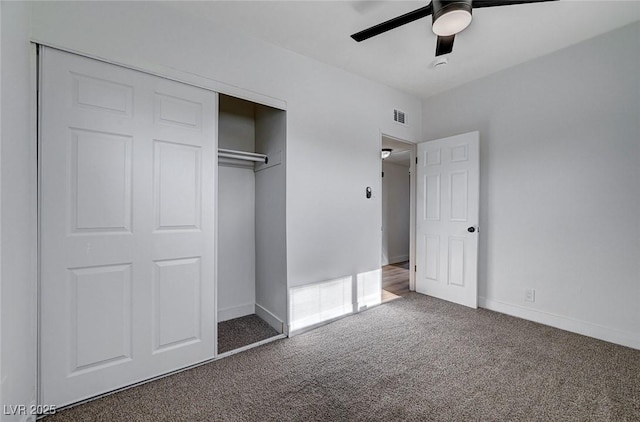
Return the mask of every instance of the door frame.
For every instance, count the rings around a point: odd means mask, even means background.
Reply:
[[[385,137],[405,144],[411,147],[410,152],[410,165],[409,169],[410,175],[410,194],[409,207],[410,211],[409,244],[409,291],[415,291],[415,280],[416,274],[415,272],[416,264],[415,260],[416,256],[416,214],[417,186],[416,169],[417,143],[388,134],[381,130],[379,140],[379,146],[378,151],[382,151],[382,138]],[[383,160],[380,158],[380,167],[379,171],[380,179],[380,191],[382,195],[382,171]],[[382,208],[383,204],[381,200],[380,204],[381,218],[382,220]],[[380,237],[382,238],[382,229]],[[380,250],[380,258],[382,254]]]
[[[63,47],[32,38],[30,42],[31,70],[31,102],[30,111],[31,119],[32,147],[30,153],[30,170],[34,176],[34,184],[26,194],[34,198],[36,206],[33,222],[36,228],[31,251],[36,264],[33,296],[31,305],[35,312],[35,330],[33,338],[36,349],[34,367],[36,372],[31,374],[35,387],[35,396],[32,405],[44,404],[42,400],[41,373],[41,273],[41,244],[40,240],[41,200],[41,173],[40,169],[41,159],[40,107],[41,77],[40,48],[45,47],[58,50],[105,63],[114,65],[202,89],[243,99],[280,110],[287,111],[286,101],[194,74],[134,59],[134,63],[125,63],[101,57],[85,52]],[[143,380],[133,385],[138,385],[178,373],[227,356],[234,353],[218,354],[217,349],[217,333],[216,331],[214,358],[165,373],[152,378]],[[217,260],[218,240],[217,234],[218,211],[216,206],[214,213],[214,294],[217,299]],[[126,386],[82,401],[61,407],[64,408],[126,389],[132,386]],[[218,186],[214,183],[214,200],[217,205],[218,198]],[[218,178],[218,165],[214,164],[214,178]],[[214,305],[214,315],[217,315],[217,300]],[[285,299],[288,307],[288,293]],[[236,353],[245,349],[237,349]],[[217,151],[217,141],[214,149]]]

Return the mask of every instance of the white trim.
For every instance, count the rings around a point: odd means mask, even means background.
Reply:
[[[255,305],[255,314],[266,322],[278,332],[287,335],[287,328],[282,320],[281,320],[275,315],[264,307],[257,303]]]
[[[379,294],[366,296],[362,298],[358,298],[361,299],[353,305],[355,310],[354,313],[358,313],[371,308],[378,306],[382,304],[381,297],[382,293]]]
[[[35,378],[36,394],[35,393],[36,404],[45,404],[42,400],[41,375],[41,301],[41,261],[40,239],[41,229],[41,211],[40,207],[41,201],[41,179],[40,162],[38,157],[41,157],[41,135],[39,131],[41,118],[39,105],[41,104],[40,92],[40,88],[42,80],[42,58],[39,54],[39,48],[36,44],[30,43],[31,55],[31,82],[32,96],[33,100],[31,105],[32,131],[35,147],[30,159],[31,163],[33,164],[36,176],[35,180],[36,214],[35,218],[36,232],[34,249],[36,265],[35,296],[35,306],[36,318],[35,322],[36,368]]]
[[[144,61],[138,58],[125,61],[116,58],[112,59],[99,56],[86,52],[68,48],[32,37],[31,42],[54,49],[77,55],[156,76],[166,79],[200,88],[246,100],[252,102],[286,111],[287,107],[286,101],[245,89],[193,73],[157,64]]]
[[[479,297],[479,307],[506,314],[553,327],[590,337],[624,346],[640,350],[640,335],[612,328],[573,318],[552,313],[495,300],[483,297]]]
[[[416,163],[417,155],[417,144],[414,143],[411,151],[410,174],[410,241],[409,266],[410,282],[409,291],[416,291],[416,274],[415,269],[417,265],[416,248],[417,206],[417,167]]]
[[[254,314],[254,302],[225,308],[218,309],[217,316],[217,323],[245,316]]]
[[[289,330],[288,336],[291,337],[308,332],[342,319],[346,317],[354,315],[369,308],[364,307],[362,310],[352,311],[347,313],[339,316],[322,321],[314,324],[290,331]]]
[[[329,319],[307,326],[294,330],[293,330],[288,333],[288,337],[293,337],[307,332],[312,331],[318,328],[332,323],[350,316],[352,316],[368,310],[376,308],[380,306],[384,305],[384,303],[379,303],[371,305],[363,305],[362,308],[358,308],[358,303],[356,302],[353,304],[354,310],[345,314]]]
[[[219,354],[218,353],[218,358],[223,358],[245,351],[277,340],[284,339],[287,337],[285,334],[281,334],[274,336],[267,339],[263,340],[244,346]]]
[[[1,163],[2,151],[2,139],[3,141],[2,131],[3,111],[1,101],[0,104],[0,161]],[[0,44],[0,99],[3,98],[2,93],[2,72],[3,74],[1,47],[1,42]],[[2,315],[0,312],[0,353],[2,350]],[[2,303],[2,287],[6,282],[3,283],[3,279],[0,272],[0,303]],[[2,234],[2,206],[0,206],[0,240],[2,239],[1,232]],[[2,205],[2,179],[0,175],[0,205]],[[0,359],[0,380],[4,378],[4,374],[2,368],[2,359]],[[2,266],[2,255],[1,251],[2,247],[2,242],[0,241],[0,269]],[[4,403],[2,389],[0,386],[0,403]],[[2,21],[2,7],[0,4],[0,26]],[[36,375],[37,377],[37,370]]]
[[[218,303],[219,294],[218,281],[218,255],[219,241],[218,237],[219,217],[219,190],[218,186],[219,170],[219,164],[217,158],[214,157],[213,162],[214,181],[213,186],[213,227],[214,233],[213,238],[213,263],[214,267],[213,276],[214,306],[213,313],[216,319],[213,324],[214,334],[214,343],[213,356],[217,359],[218,343],[218,329],[220,307]],[[216,117],[216,128],[214,136],[214,141],[213,150],[216,156],[219,144],[219,116],[220,112],[219,107],[220,94],[216,93],[215,106],[214,112]]]
[[[297,326],[301,328],[295,328],[293,331],[297,333],[308,327],[315,327],[323,325],[325,323],[331,322],[344,316],[355,313],[354,309],[355,303],[351,302],[342,304],[329,309],[323,310],[323,313],[338,315],[333,317],[315,322],[310,322],[322,317],[320,313],[311,315],[307,317],[298,320],[291,324],[291,326]]]

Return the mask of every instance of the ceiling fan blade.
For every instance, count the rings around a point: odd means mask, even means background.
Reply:
[[[435,57],[451,53],[453,49],[454,40],[455,38],[455,34],[450,36],[437,36],[437,40],[436,52]]]
[[[367,39],[412,22],[425,17],[431,15],[432,11],[431,3],[428,5],[410,12],[374,26],[354,34],[350,36],[356,41],[360,42]]]
[[[559,0],[472,0],[472,7],[474,8],[494,7],[499,6],[505,6],[521,4],[537,3],[555,1]]]

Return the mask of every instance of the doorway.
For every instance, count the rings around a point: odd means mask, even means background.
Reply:
[[[381,255],[382,277],[382,303],[399,298],[412,290],[412,265],[413,245],[412,226],[413,192],[414,183],[412,175],[415,161],[415,144],[382,134],[382,159],[381,186],[382,198],[381,202],[382,210],[382,242]]]

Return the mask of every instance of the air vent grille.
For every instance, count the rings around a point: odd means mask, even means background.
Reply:
[[[395,109],[394,110],[394,121],[399,123],[405,125],[407,124],[405,112]]]

